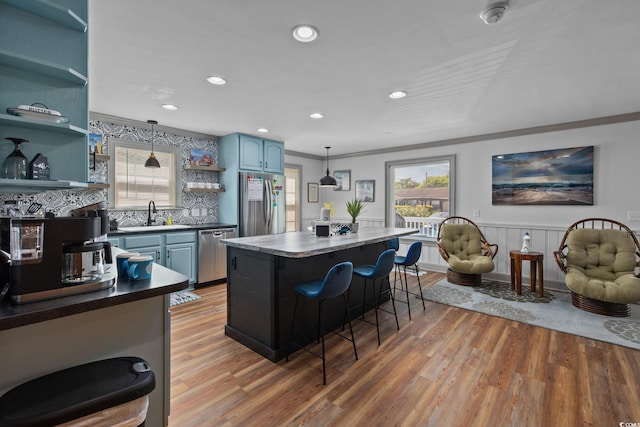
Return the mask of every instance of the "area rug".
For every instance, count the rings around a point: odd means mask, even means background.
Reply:
[[[623,318],[609,317],[579,310],[572,305],[570,294],[562,292],[550,292],[546,290],[542,299],[527,286],[523,286],[522,296],[518,296],[507,283],[484,280],[481,286],[469,287],[452,284],[445,279],[428,288],[423,291],[425,299],[436,302],[542,327],[624,346],[640,350],[640,306],[632,305],[631,316]]]
[[[189,291],[181,291],[170,294],[170,306],[174,306],[201,299],[202,298],[198,295]]]

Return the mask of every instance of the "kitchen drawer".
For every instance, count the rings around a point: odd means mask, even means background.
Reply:
[[[196,232],[194,231],[192,232],[166,233],[165,237],[165,244],[169,245],[173,244],[188,243],[194,243],[197,241],[196,236]]]
[[[124,247],[128,250],[141,247],[160,246],[162,245],[162,240],[163,234],[148,234],[144,235],[136,236],[131,236],[123,237],[124,243]]]

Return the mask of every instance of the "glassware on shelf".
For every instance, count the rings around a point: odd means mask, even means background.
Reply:
[[[15,179],[27,179],[28,173],[28,167],[27,159],[21,151],[19,146],[24,142],[28,142],[28,140],[20,138],[9,137],[4,139],[12,141],[15,145],[14,151],[5,159],[2,168],[2,178]]]

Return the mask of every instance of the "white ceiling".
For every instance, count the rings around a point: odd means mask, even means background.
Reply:
[[[513,0],[504,18],[495,25],[485,25],[478,16],[489,0],[106,0],[90,2],[90,111],[143,121],[154,118],[162,125],[213,135],[241,132],[257,135],[259,126],[271,130],[265,137],[284,141],[286,150],[323,156],[327,145],[335,155],[533,127],[640,111],[640,0]],[[317,26],[321,36],[313,43],[298,43],[290,36],[292,26],[306,22]],[[228,79],[226,86],[213,86],[204,80],[213,73]],[[391,101],[386,95],[393,90],[407,90],[407,98]],[[313,120],[307,115],[317,110],[325,113],[325,119]],[[180,110],[172,112],[161,109],[163,103],[177,104]]]

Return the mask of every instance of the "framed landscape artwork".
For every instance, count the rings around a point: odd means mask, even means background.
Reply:
[[[375,180],[355,180],[355,198],[360,201],[365,202],[375,202]]]
[[[498,155],[492,156],[492,205],[593,205],[593,188],[594,146],[579,147],[542,151]]]
[[[350,181],[351,183],[350,174],[350,170],[338,170],[334,172],[334,177],[337,184],[333,191],[350,191]]]

